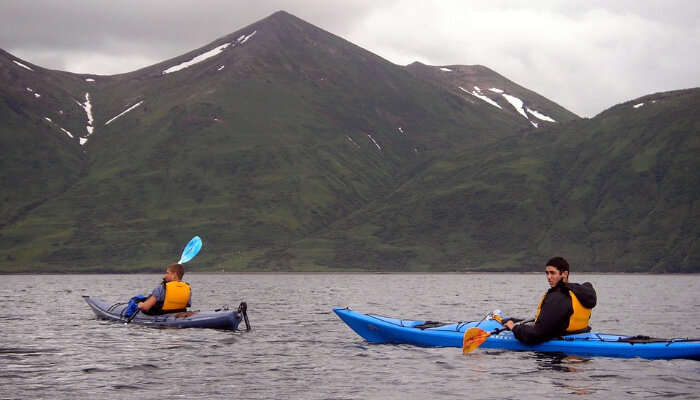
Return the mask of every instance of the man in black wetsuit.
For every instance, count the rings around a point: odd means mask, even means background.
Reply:
[[[513,331],[515,338],[526,344],[537,344],[562,335],[590,331],[589,321],[592,309],[596,304],[596,293],[590,282],[579,284],[568,282],[569,270],[569,263],[563,257],[555,257],[547,261],[545,271],[550,288],[543,297],[538,306],[534,324],[515,325],[513,321],[509,320],[504,323],[505,327]]]

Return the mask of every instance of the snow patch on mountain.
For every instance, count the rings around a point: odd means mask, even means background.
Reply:
[[[351,138],[352,137],[346,135],[347,140],[356,147],[359,148],[361,147]]]
[[[531,108],[526,108],[526,111],[534,116],[539,119],[544,121],[551,122],[555,122],[557,121],[550,117],[535,110],[529,109]]]
[[[500,94],[514,107],[516,111],[522,115],[536,128],[538,127],[538,123],[531,121],[527,113],[529,113],[540,120],[555,123],[553,122],[557,122],[552,118],[536,110],[524,106],[524,101],[515,96],[505,93],[505,91],[501,89],[495,88],[488,89],[492,92]]]
[[[452,72],[452,70],[448,68],[444,67],[441,67],[440,70],[446,72]]]
[[[382,150],[382,148],[372,136],[371,134],[366,134],[373,143],[379,150]]]
[[[112,122],[130,111],[131,111],[142,104],[143,102],[143,100],[142,100],[126,109],[124,111],[117,115],[112,118],[105,123],[105,126],[110,124]]]
[[[524,102],[520,99],[514,96],[504,93],[502,95],[515,109],[515,110],[529,120],[529,118],[526,113],[523,106]]]
[[[90,100],[89,92],[85,92],[85,102],[81,104],[78,100],[76,102],[79,106],[85,110],[87,117],[88,121],[88,125],[86,126],[87,136],[91,135],[94,131],[93,122],[94,121],[92,111],[92,106]],[[84,143],[81,139],[81,144],[85,144]]]
[[[632,107],[636,109],[641,107],[644,106],[644,103],[640,103],[636,104]]]
[[[91,78],[85,78],[86,83],[87,82],[91,82],[89,83],[95,82],[95,79]]]
[[[26,65],[18,61],[14,60],[12,61],[17,65],[30,71],[34,71],[33,69]]]
[[[488,89],[489,91],[500,95],[513,106],[516,111],[524,117],[536,128],[540,125],[536,122],[531,120],[527,113],[529,113],[538,119],[549,122],[556,122],[554,119],[536,110],[526,107],[524,101],[517,97],[507,93],[502,89],[493,87]],[[482,92],[481,88],[478,86],[473,86],[474,90],[470,91],[460,86],[459,89],[501,109],[503,109],[497,102]]]
[[[480,88],[478,86],[474,86],[475,90],[471,91],[468,90],[460,86],[458,88],[463,91],[472,95],[496,107],[500,109],[502,109],[502,107],[496,102],[487,96],[482,93]]]
[[[41,96],[42,95],[36,92],[32,89],[28,87],[26,87],[26,91],[32,93],[35,98],[40,98]]]
[[[59,127],[61,131],[62,131],[67,134],[70,138],[74,138],[74,135],[73,137],[72,133],[65,129],[61,127]]]
[[[54,121],[50,118],[45,116],[44,119],[52,125],[55,126],[63,132],[72,139],[73,138],[74,138],[73,134],[67,130],[61,127],[54,123]]]
[[[221,53],[225,49],[231,45],[231,43],[226,43],[199,55],[195,57],[190,60],[168,68],[162,72],[163,75],[179,71],[201,62],[205,60],[215,56]]]
[[[257,31],[253,31],[251,34],[247,35],[241,35],[237,40],[238,43],[243,44],[249,40],[251,38],[257,33]]]
[[[177,72],[194,65],[221,54],[228,46],[234,47],[238,44],[244,44],[258,32],[254,31],[247,35],[241,35],[235,42],[224,43],[189,60],[163,70],[161,74],[165,75],[170,73]],[[218,69],[218,71],[222,70],[225,66],[221,65]]]
[[[88,125],[93,125],[94,120],[93,117],[92,110],[92,106],[90,101],[90,97],[88,92],[86,92],[85,95],[85,99],[84,108],[86,112],[88,120]]]

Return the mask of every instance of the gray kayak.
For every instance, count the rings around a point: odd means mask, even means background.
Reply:
[[[222,309],[213,311],[192,311],[154,315],[148,315],[138,311],[131,320],[123,314],[129,303],[110,303],[87,296],[82,296],[98,318],[125,323],[129,323],[153,327],[194,328],[205,328],[236,331],[242,319],[245,323],[246,330],[250,330],[247,314],[247,306],[245,302],[241,303],[237,310]]]

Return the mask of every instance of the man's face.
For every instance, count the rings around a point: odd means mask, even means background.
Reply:
[[[167,269],[165,275],[163,276],[163,280],[167,282],[176,281],[178,280],[178,278],[177,274],[169,269]]]
[[[568,276],[568,271],[560,272],[556,267],[552,266],[546,266],[545,271],[548,283],[549,283],[551,288],[557,285],[559,281],[563,280],[566,284]]]

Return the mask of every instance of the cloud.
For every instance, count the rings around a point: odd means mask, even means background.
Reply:
[[[479,7],[473,2],[440,3],[440,8],[436,4],[401,1],[389,7],[377,8],[347,35],[354,41],[399,64],[417,61],[435,65],[480,63],[584,116],[591,116],[614,104],[656,91],[698,86],[700,80],[694,70],[700,58],[700,38],[697,25],[678,23],[672,20],[661,20],[653,13],[631,13],[629,9],[577,8],[500,7],[497,1],[495,7]]]
[[[700,56],[700,2],[677,0],[646,2],[623,0],[612,2],[599,0],[577,1],[540,0],[536,2],[507,0],[473,1],[353,0],[271,0],[255,3],[227,0],[192,1],[188,0],[109,1],[55,0],[4,1],[0,18],[0,47],[30,62],[50,68],[86,73],[110,74],[127,72],[175,57],[232,32],[282,9],[398,64],[404,65],[417,60],[432,65],[459,64],[481,64],[583,116],[592,116],[614,104],[653,92],[700,86],[697,67]]]

